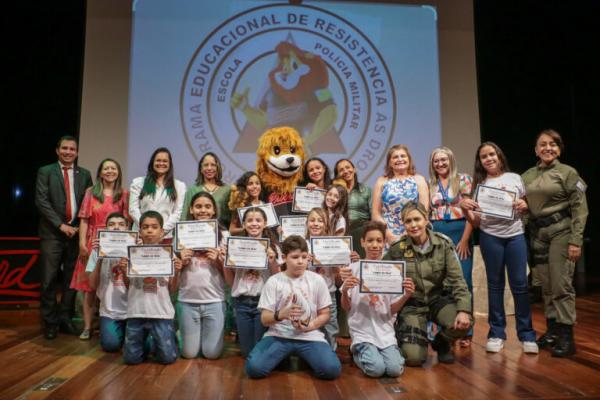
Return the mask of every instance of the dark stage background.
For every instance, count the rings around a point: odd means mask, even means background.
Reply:
[[[502,2],[498,1],[474,0],[474,10],[481,139],[496,141],[504,150],[514,171],[521,172],[533,165],[535,160],[531,138],[543,128],[554,128],[563,134],[567,147],[561,160],[576,167],[589,185],[588,200],[591,209],[586,234],[590,241],[586,249],[587,275],[599,276],[593,264],[600,256],[599,236],[594,205],[599,198],[596,159],[600,154],[593,145],[599,112],[600,79],[600,53],[598,49],[600,2],[591,0]],[[57,2],[19,2],[6,8],[2,16],[6,45],[3,57],[5,67],[3,132],[1,136],[3,171],[0,177],[0,236],[36,236],[37,216],[34,205],[35,174],[39,166],[55,161],[54,146],[57,138],[63,134],[77,134],[79,129],[86,15],[85,2],[68,0]],[[467,172],[472,166],[461,166]]]

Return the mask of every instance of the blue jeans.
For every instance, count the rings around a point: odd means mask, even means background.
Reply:
[[[182,344],[182,357],[187,358],[194,358],[200,355],[209,359],[214,359],[219,358],[222,352],[224,343],[223,339],[224,335],[225,311],[226,306],[224,302],[207,303],[203,304],[195,303],[177,302],[177,313]]]
[[[337,316],[337,305],[336,292],[330,292],[332,303],[329,308],[330,310],[330,319],[321,329],[325,335],[325,339],[330,345],[334,352],[337,348],[337,337],[339,333],[339,326]]]
[[[488,320],[490,327],[488,338],[495,338],[506,339],[505,329],[506,325],[506,319],[504,307],[505,273],[505,265],[508,273],[509,283],[514,300],[517,334],[520,341],[535,341],[536,337],[532,325],[531,310],[528,295],[528,286],[526,269],[527,261],[527,247],[525,236],[521,234],[508,238],[500,238],[480,231],[480,246],[483,259],[485,263],[487,277],[489,310]]]
[[[120,350],[124,341],[127,319],[120,320],[117,320],[107,317],[100,316],[100,345],[104,352],[116,352]]]
[[[157,361],[162,364],[170,364],[175,362],[177,358],[177,347],[175,333],[172,319],[132,318],[127,320],[126,335],[123,354],[125,364],[138,364],[144,361],[147,355],[147,351],[145,351],[147,336],[152,335],[154,347],[156,353]]]
[[[450,238],[454,244],[456,246],[461,239],[465,229],[466,221],[464,218],[459,220],[452,220],[446,221],[440,220],[433,221],[433,230],[442,233]],[[473,267],[473,250],[472,241],[469,239],[469,246],[470,254],[466,259],[462,260],[459,257],[464,278],[467,284],[469,291],[471,294],[471,300],[473,301],[472,273]],[[467,336],[473,336],[473,329],[471,328]]]
[[[404,372],[404,359],[400,353],[397,345],[392,345],[385,348],[381,349],[370,343],[363,342],[357,344],[352,347],[352,355],[355,363],[367,376],[377,378],[386,374],[391,377],[398,377]]]
[[[234,304],[235,314],[239,340],[240,350],[243,357],[247,357],[255,346],[261,339],[267,329],[261,324],[261,312],[257,309],[259,297],[241,296],[233,298]]]
[[[296,355],[308,363],[317,378],[330,380],[338,377],[341,372],[341,364],[336,354],[326,342],[314,341],[308,341],[288,339],[270,336],[264,336],[256,345],[250,354],[247,359],[245,368],[247,375],[251,378],[264,378],[283,360],[291,355]]]

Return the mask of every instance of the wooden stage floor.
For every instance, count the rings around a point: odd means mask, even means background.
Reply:
[[[509,337],[505,349],[500,354],[487,354],[485,350],[486,320],[478,319],[471,349],[454,348],[457,361],[454,365],[440,365],[432,351],[424,368],[407,368],[403,376],[390,382],[366,377],[350,362],[346,345],[337,350],[343,364],[343,375],[335,381],[326,382],[312,378],[307,369],[291,373],[275,371],[268,379],[250,380],[244,376],[242,360],[235,344],[228,344],[223,358],[215,361],[181,359],[169,366],[148,363],[137,366],[124,366],[120,354],[106,354],[100,350],[97,336],[88,342],[64,335],[53,341],[46,341],[40,333],[38,310],[0,310],[0,399],[86,399],[90,398],[115,399],[270,399],[408,399],[600,399],[600,294],[578,298],[577,355],[568,359],[553,359],[546,350],[536,356],[523,355],[512,322],[507,330]],[[544,326],[540,304],[534,306],[534,325],[539,332]]]

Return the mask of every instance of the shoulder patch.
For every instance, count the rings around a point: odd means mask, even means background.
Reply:
[[[580,192],[585,193],[587,188],[587,186],[582,180],[578,180],[575,186]]]

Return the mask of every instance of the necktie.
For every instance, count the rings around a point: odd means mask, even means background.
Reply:
[[[68,167],[63,167],[63,174],[65,191],[66,201],[66,211],[65,209],[66,221],[67,223],[71,221],[72,217],[71,193],[71,191],[68,173]]]

